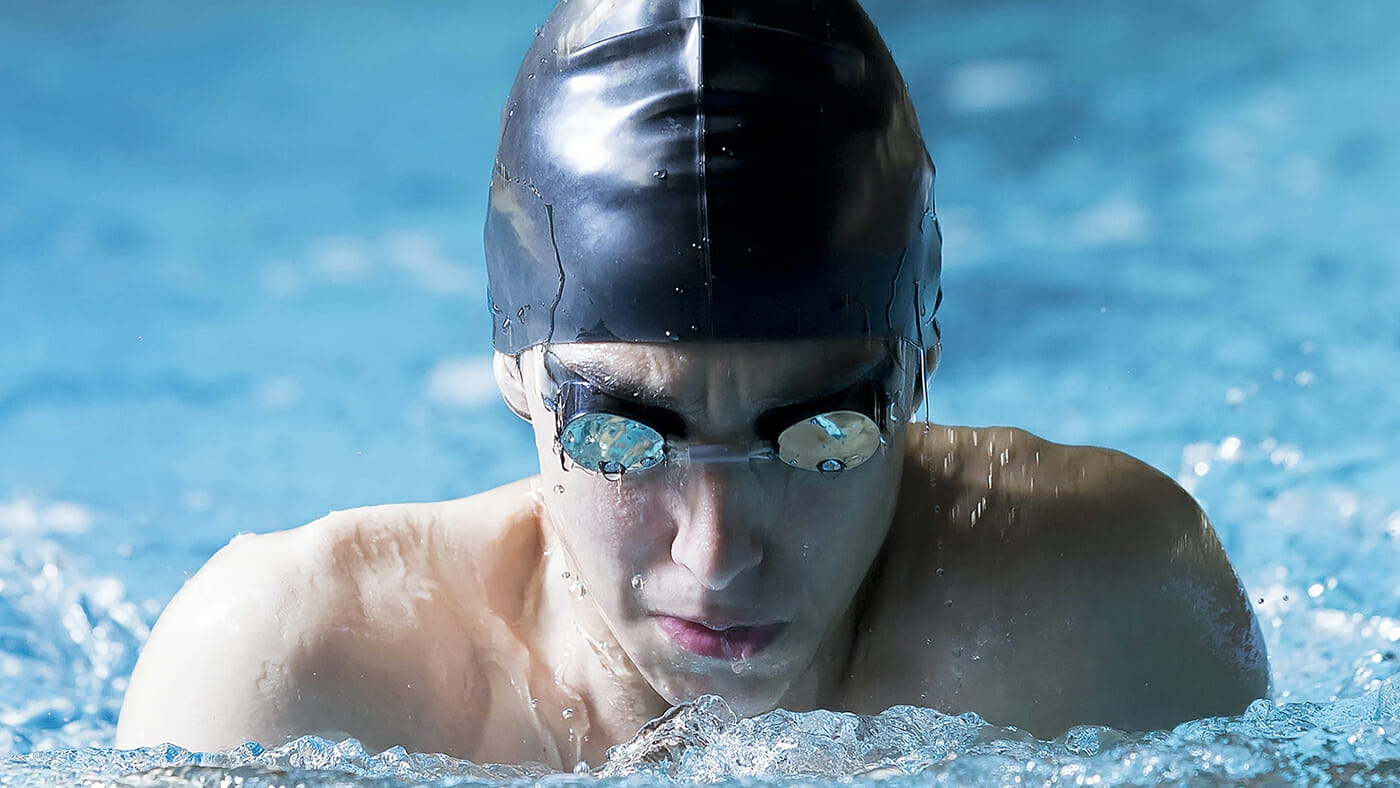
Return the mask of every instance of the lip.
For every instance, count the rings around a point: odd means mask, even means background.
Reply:
[[[665,615],[657,615],[656,618],[661,629],[672,641],[684,649],[700,656],[733,661],[750,658],[771,644],[785,626],[786,622],[756,625],[743,625],[714,628],[693,620]]]

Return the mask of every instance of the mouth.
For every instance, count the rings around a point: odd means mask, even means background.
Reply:
[[[785,626],[786,622],[747,626],[734,626],[716,629],[692,620],[658,614],[657,619],[661,630],[675,643],[682,648],[700,656],[733,661],[747,659],[769,646]]]

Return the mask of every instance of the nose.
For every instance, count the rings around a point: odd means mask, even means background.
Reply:
[[[686,568],[701,585],[710,590],[722,590],[746,570],[759,565],[763,558],[761,529],[756,527],[765,516],[762,492],[746,466],[725,464],[695,464],[688,469],[678,510],[675,514],[676,529],[671,547],[672,560]]]

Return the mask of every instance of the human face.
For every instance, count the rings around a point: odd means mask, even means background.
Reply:
[[[849,646],[848,609],[889,529],[898,488],[912,371],[908,353],[892,385],[895,400],[881,447],[870,460],[832,475],[805,470],[774,461],[670,464],[611,477],[586,470],[560,457],[555,418],[541,392],[553,387],[526,373],[526,396],[540,456],[545,505],[557,540],[617,644],[656,691],[672,704],[707,693],[721,694],[741,712],[757,712],[773,707],[789,689],[816,678],[810,672],[826,651]],[[891,352],[879,342],[830,342],[669,344],[587,343],[556,345],[549,350],[567,369],[608,395],[672,413],[683,423],[686,440],[700,444],[746,446],[756,440],[755,424],[766,412],[843,390],[880,368]],[[539,370],[526,359],[521,369]]]

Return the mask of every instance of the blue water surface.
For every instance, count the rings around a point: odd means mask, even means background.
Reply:
[[[945,234],[944,358],[931,386],[931,417],[942,423],[1021,425],[1056,441],[1115,446],[1180,479],[1210,513],[1255,602],[1270,645],[1276,696],[1233,719],[1195,721],[1168,733],[1079,729],[1051,742],[928,709],[901,709],[871,719],[823,713],[735,720],[711,700],[679,713],[674,729],[637,740],[592,776],[556,775],[318,740],[213,754],[109,750],[126,678],[154,617],[189,575],[236,532],[283,529],[351,505],[464,496],[533,472],[529,431],[500,403],[491,380],[480,233],[499,108],[546,2],[176,3],[0,0],[0,756],[0,783],[42,785],[111,780],[144,785],[356,785],[702,781],[1085,784],[1393,782],[1400,778],[1400,503],[1400,387],[1400,90],[1400,3],[1260,0],[867,2],[909,81],[938,171],[937,206]]]

